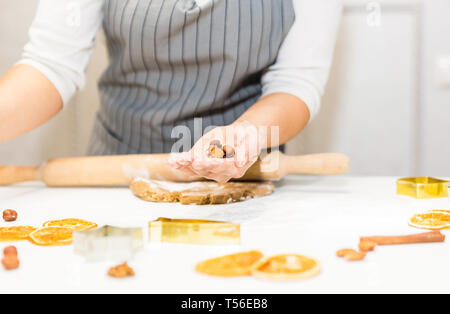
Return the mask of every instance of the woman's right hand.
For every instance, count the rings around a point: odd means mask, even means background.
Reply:
[[[260,152],[262,139],[260,139],[258,131],[256,127],[245,121],[222,127],[217,127],[203,136],[194,146],[189,152],[173,155],[170,160],[170,164],[175,168],[183,171],[188,175],[196,175],[222,183],[226,182],[232,179],[237,179],[242,177],[258,158]],[[228,155],[224,156],[211,156],[210,148],[215,146],[216,144],[219,150],[228,148]]]

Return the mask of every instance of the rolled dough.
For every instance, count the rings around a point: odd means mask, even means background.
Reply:
[[[273,193],[274,189],[274,185],[270,182],[230,182],[222,184],[214,182],[203,182],[181,183],[142,179],[137,179],[131,184],[130,188],[135,195],[143,200],[155,202],[179,202],[182,204],[195,204],[199,205],[218,204],[224,204],[243,201],[256,197],[269,195]]]

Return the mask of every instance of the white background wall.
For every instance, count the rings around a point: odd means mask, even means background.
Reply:
[[[14,164],[29,165],[39,164],[50,158],[83,155],[86,151],[90,133],[94,118],[99,105],[99,98],[97,88],[97,81],[107,64],[107,56],[104,35],[99,31],[97,42],[97,47],[88,68],[86,88],[75,96],[71,103],[56,117],[45,125],[24,136],[0,145],[0,164]],[[0,75],[4,74],[12,65],[20,59],[23,47],[28,39],[28,29],[32,21],[37,8],[38,0],[0,0],[0,40],[1,44],[0,55]]]
[[[352,162],[351,174],[392,175],[419,175],[450,176],[450,85],[439,86],[436,60],[450,54],[450,0],[395,0],[377,1],[347,0],[329,84],[320,114],[301,135],[288,145],[289,153],[301,153],[339,151],[350,155]],[[59,116],[46,125],[21,138],[0,145],[0,163],[25,164],[37,164],[47,159],[62,156],[81,155],[85,152],[93,119],[99,103],[96,82],[107,62],[104,39],[100,33],[96,51],[88,68],[88,83],[86,89],[77,95]],[[4,73],[20,56],[21,49],[27,40],[27,30],[34,14],[37,0],[0,0],[0,74]],[[381,7],[380,23],[377,23],[377,3]]]
[[[439,56],[450,55],[450,0],[428,0],[424,1],[404,0],[368,1],[354,0],[347,1],[336,50],[335,60],[321,113],[289,147],[291,153],[331,151],[342,151],[351,156],[353,174],[450,176],[450,84],[441,87],[437,79],[436,63]],[[370,9],[379,4],[381,9],[380,24],[373,23],[376,12]]]

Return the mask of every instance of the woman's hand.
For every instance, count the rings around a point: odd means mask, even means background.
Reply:
[[[258,133],[258,128],[246,121],[223,127],[217,127],[203,136],[194,146],[190,152],[178,154],[172,154],[169,162],[173,167],[184,171],[190,175],[197,175],[223,183],[235,178],[241,178],[257,159],[265,141],[265,134]],[[215,157],[211,149],[219,148],[219,154]],[[220,158],[222,150],[226,153]]]

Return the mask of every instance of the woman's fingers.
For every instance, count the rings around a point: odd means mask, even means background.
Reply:
[[[171,153],[168,161],[169,165],[177,169],[188,166],[192,163],[192,154],[189,152],[186,152],[182,153]]]
[[[195,174],[203,177],[209,179],[219,182],[223,183],[228,181],[233,178],[238,178],[242,177],[251,165],[253,163],[247,162],[243,167],[237,167],[234,160],[211,160],[213,158],[209,158],[210,160],[194,160],[190,165],[182,166],[177,168],[189,174]]]
[[[196,160],[192,163],[192,167],[194,171],[201,172],[208,172],[220,174],[218,173],[224,173],[232,169],[232,163],[231,161],[227,161],[224,159],[207,158],[207,159],[200,160]]]
[[[179,169],[188,169],[193,173],[202,177],[220,182],[226,182],[233,178],[241,178],[252,164],[256,161],[259,155],[259,147],[258,136],[256,128],[248,123],[242,123],[242,124],[216,128],[208,133],[196,143],[189,153],[177,154],[172,158],[170,164]],[[232,147],[234,151],[231,157],[224,156],[224,158],[215,158],[211,156],[210,149],[210,145],[216,145],[220,148],[227,146]]]
[[[192,170],[197,174],[206,178],[214,180],[220,182],[226,182],[233,178],[237,178],[242,176],[245,171],[244,169],[240,169],[236,167],[233,160],[222,159],[218,160],[212,160],[208,162],[200,161],[195,161],[192,165]]]
[[[195,177],[202,176],[193,171],[191,167],[182,167],[177,169],[178,170],[182,172],[186,175],[186,179],[189,179],[191,177]]]
[[[220,183],[224,183],[230,180],[232,177],[229,172],[219,171],[211,171],[204,168],[198,170],[192,169],[193,173],[194,172],[198,175],[204,177],[204,178],[216,181]]]

